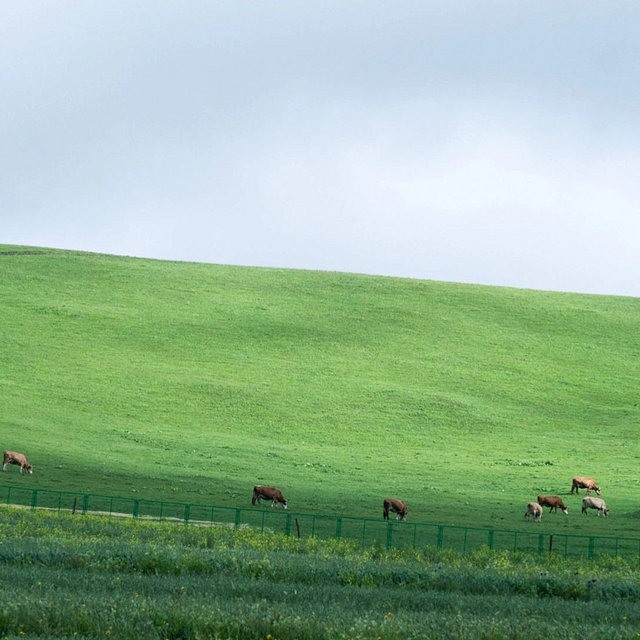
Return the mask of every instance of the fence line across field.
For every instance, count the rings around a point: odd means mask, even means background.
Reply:
[[[500,550],[548,552],[565,556],[585,556],[591,559],[600,554],[609,554],[640,558],[640,538],[547,533],[425,523],[380,520],[339,515],[292,513],[257,507],[242,508],[152,500],[67,491],[29,488],[12,485],[0,485],[0,504],[77,513],[139,518],[205,526],[249,527],[254,530],[284,533],[325,538],[354,540],[364,547],[378,545],[388,549],[395,547],[432,547],[438,549],[450,548],[465,553],[484,547]]]

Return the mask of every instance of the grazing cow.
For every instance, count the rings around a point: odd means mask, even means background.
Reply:
[[[553,509],[557,514],[557,509],[560,508],[563,513],[568,514],[568,510],[559,496],[545,495],[540,495],[536,498],[538,503],[541,507],[550,506],[550,513]]]
[[[587,515],[587,509],[596,509],[598,517],[602,511],[605,517],[609,514],[609,510],[606,505],[604,500],[600,498],[589,497],[585,497],[582,501],[582,514]]]
[[[524,515],[525,518],[532,516],[534,522],[542,520],[541,519],[543,511],[542,507],[536,502],[531,502],[527,504],[526,511]]]
[[[31,474],[33,473],[32,468],[27,459],[25,455],[20,453],[9,451],[5,451],[3,461],[3,471],[6,472],[8,464],[20,465],[20,474],[25,470]]]
[[[287,502],[280,490],[276,488],[258,485],[254,487],[253,491],[252,502],[253,506],[257,503],[260,504],[262,499],[270,500],[272,509],[278,502],[287,510]]]
[[[405,521],[408,511],[406,503],[404,501],[397,499],[392,499],[386,498],[383,503],[383,518],[387,520],[389,519],[389,511],[397,514],[395,519]]]
[[[586,488],[587,495],[589,495],[591,490],[595,491],[598,496],[602,492],[594,479],[589,477],[574,477],[572,480],[571,494],[573,494],[575,489],[576,494],[579,494],[578,488]]]

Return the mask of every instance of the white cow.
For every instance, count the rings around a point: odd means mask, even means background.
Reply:
[[[586,515],[588,509],[597,509],[597,515],[599,516],[601,511],[605,517],[609,514],[609,510],[606,505],[604,500],[600,498],[590,497],[585,497],[582,501],[582,514]]]
[[[534,516],[533,517],[534,522],[540,521],[543,511],[542,507],[536,502],[531,502],[527,504],[526,511],[524,515],[525,518],[530,516]]]

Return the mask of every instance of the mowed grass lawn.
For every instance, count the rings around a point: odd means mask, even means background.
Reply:
[[[409,503],[409,521],[483,525],[504,528],[538,527],[540,531],[640,536],[640,299],[542,292],[347,274],[180,263],[0,245],[0,448],[26,452],[35,468],[33,476],[20,476],[16,467],[0,477],[0,483],[186,502],[247,506],[256,482],[281,487],[293,511],[381,517],[383,497],[401,497]],[[608,519],[580,516],[580,498],[568,495],[572,475],[594,475],[612,512]],[[525,505],[541,492],[564,495],[570,516],[545,514],[541,525],[523,521]]]

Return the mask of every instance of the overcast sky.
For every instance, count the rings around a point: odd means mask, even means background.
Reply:
[[[292,2],[223,0],[0,1],[0,241],[179,260],[346,271],[537,288],[640,296],[640,2],[463,0]]]

